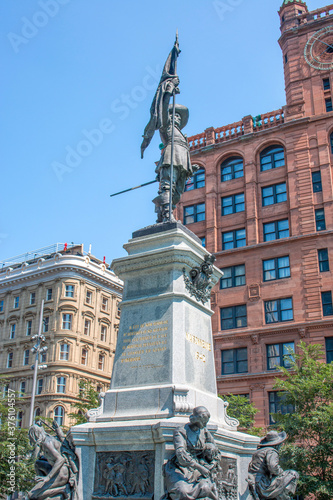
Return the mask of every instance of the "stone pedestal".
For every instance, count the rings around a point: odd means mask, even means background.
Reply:
[[[189,286],[191,270],[200,268],[208,252],[202,247],[199,239],[179,222],[160,224],[135,232],[132,239],[124,246],[129,256],[113,261],[112,268],[119,277],[125,281],[117,346],[110,390],[106,392],[100,408],[90,411],[90,423],[74,427],[71,431],[81,459],[82,472],[80,499],[85,500],[116,497],[143,498],[160,498],[164,492],[162,465],[173,452],[172,437],[174,428],[186,424],[194,406],[206,406],[211,414],[209,427],[224,457],[226,469],[234,467],[237,478],[238,495],[229,498],[247,499],[247,485],[245,481],[248,463],[257,446],[258,438],[236,432],[238,421],[227,416],[226,405],[217,395],[211,320],[212,313],[209,301],[196,299],[195,289]],[[221,272],[214,267],[212,285],[220,279]],[[104,495],[107,489],[113,493]],[[114,487],[108,488],[108,481]]]

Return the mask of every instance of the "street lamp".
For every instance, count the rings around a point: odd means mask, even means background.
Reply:
[[[32,347],[31,352],[35,354],[35,364],[30,367],[34,370],[33,381],[30,412],[29,423],[29,428],[33,423],[35,398],[36,394],[37,376],[38,369],[47,369],[47,364],[38,365],[39,361],[39,355],[47,351],[47,346],[41,346],[42,342],[45,342],[45,337],[42,333],[43,317],[44,304],[44,300],[42,300],[39,325],[38,334],[33,336],[30,341],[36,341],[35,345]]]

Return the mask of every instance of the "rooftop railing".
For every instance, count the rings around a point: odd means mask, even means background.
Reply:
[[[317,9],[316,10],[302,14],[297,17],[299,24],[311,23],[312,22],[317,21],[320,19],[333,14],[333,4]]]
[[[5,267],[26,262],[30,262],[38,259],[41,257],[45,257],[60,252],[68,250],[75,247],[81,248],[83,254],[83,245],[71,243],[72,244],[60,243],[56,243],[49,246],[46,246],[33,251],[28,252],[0,261],[0,270]]]
[[[201,133],[188,138],[191,153],[192,152],[217,144],[224,143],[233,139],[238,138],[246,134],[254,133],[271,128],[272,128],[284,123],[284,115],[282,107],[281,109],[253,117],[249,115],[237,122],[217,128],[210,127]]]

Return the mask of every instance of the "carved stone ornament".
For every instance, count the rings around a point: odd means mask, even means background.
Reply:
[[[96,417],[102,415],[104,408],[105,392],[100,392],[98,396],[100,404],[101,405],[97,408],[95,408],[89,409],[86,413],[86,418],[91,422],[96,421]]]
[[[93,499],[128,498],[152,499],[154,492],[154,451],[132,451],[130,452],[122,451],[120,452],[99,452],[96,454],[95,477]]]
[[[204,261],[201,265],[197,267],[193,267],[189,272],[190,278],[186,275],[186,270],[187,269],[183,268],[183,273],[185,285],[186,289],[189,291],[190,295],[195,297],[197,301],[205,304],[209,300],[214,283],[212,281],[213,268],[213,264],[216,259],[213,255],[205,255]]]

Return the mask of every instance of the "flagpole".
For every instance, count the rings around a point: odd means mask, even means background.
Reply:
[[[173,91],[173,100],[172,121],[172,127],[171,148],[171,155],[170,176],[170,189],[169,210],[169,221],[173,220],[172,219],[172,203],[173,185],[173,181],[174,159],[174,139],[175,117],[175,88]]]

